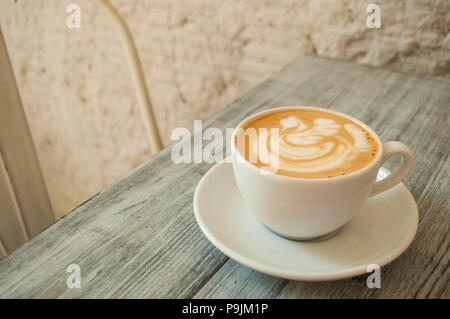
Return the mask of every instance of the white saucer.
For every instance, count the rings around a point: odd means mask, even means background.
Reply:
[[[333,280],[355,276],[367,273],[367,265],[376,264],[380,267],[387,264],[403,253],[413,240],[418,224],[418,212],[416,204],[409,190],[402,184],[369,199],[353,219],[346,225],[334,237],[314,242],[299,242],[279,237],[263,225],[245,206],[236,185],[231,164],[221,162],[208,171],[199,182],[194,197],[194,210],[196,219],[205,236],[222,252],[239,263],[266,274],[289,279],[311,281]],[[386,176],[389,172],[383,168],[379,174],[379,178]]]

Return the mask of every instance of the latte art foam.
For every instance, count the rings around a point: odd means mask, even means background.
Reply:
[[[249,128],[256,132],[255,139],[250,136],[244,146],[238,145],[239,152],[245,155],[246,160],[251,162],[259,167],[276,168],[276,173],[282,175],[306,178],[323,178],[344,175],[355,171],[369,164],[375,157],[378,152],[378,144],[375,138],[361,125],[349,119],[331,113],[306,109],[288,110],[270,113],[259,118],[247,124],[243,128],[247,133]]]

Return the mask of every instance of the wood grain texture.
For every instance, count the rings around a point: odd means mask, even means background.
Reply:
[[[413,150],[416,156],[416,167],[405,182],[416,199],[419,208],[420,220],[418,233],[410,248],[399,258],[382,269],[382,289],[367,289],[365,276],[331,282],[311,283],[283,280],[254,271],[229,259],[210,244],[196,224],[192,207],[193,194],[198,181],[213,164],[174,164],[170,158],[171,145],[34,238],[16,251],[0,261],[0,297],[98,298],[163,298],[327,298],[364,297],[429,298],[450,297],[449,284],[449,202],[448,195],[450,162],[448,158],[449,140],[450,84],[340,61],[307,55],[295,61],[276,76],[267,80],[209,119],[204,125],[221,128],[232,127],[252,113],[272,106],[295,105],[313,105],[331,108],[355,116],[370,125],[385,140],[401,140]],[[80,264],[82,277],[81,289],[67,289],[65,282],[67,277],[66,268],[71,263]],[[391,168],[395,162],[390,162],[386,167]]]

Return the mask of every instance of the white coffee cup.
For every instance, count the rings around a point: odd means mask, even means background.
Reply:
[[[339,229],[349,221],[369,197],[376,195],[389,189],[400,183],[410,172],[414,164],[414,156],[410,149],[402,143],[397,141],[382,143],[376,133],[361,121],[342,113],[316,107],[292,106],[271,109],[252,115],[240,123],[231,137],[233,170],[238,188],[247,206],[257,217],[260,221],[277,234],[288,238],[300,240],[309,240],[329,234]],[[279,175],[272,173],[262,173],[261,169],[247,161],[237,149],[235,143],[235,138],[238,128],[255,119],[272,112],[276,112],[290,109],[313,109],[338,115],[349,119],[361,125],[375,137],[380,149],[374,160],[360,170],[341,176],[329,178],[302,178]],[[401,165],[388,176],[380,181],[375,181],[379,169],[386,160],[395,155],[400,155],[403,159]]]

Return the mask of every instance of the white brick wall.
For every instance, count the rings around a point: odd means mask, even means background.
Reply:
[[[194,119],[204,119],[278,70],[304,52],[310,52],[450,81],[450,2],[446,0],[415,0],[377,1],[381,8],[382,29],[366,28],[366,6],[373,1],[355,0],[188,0],[112,0],[128,22],[139,50],[164,141],[168,144],[171,130],[176,127],[192,127]],[[90,0],[1,0],[0,5],[0,19],[39,156],[54,207],[59,214],[71,209],[124,174],[148,157],[146,140],[120,41],[110,21]],[[66,5],[77,2],[82,8],[82,28],[77,30],[66,29]]]

